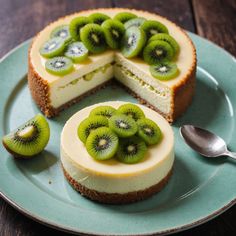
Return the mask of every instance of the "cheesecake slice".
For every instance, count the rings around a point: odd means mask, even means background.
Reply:
[[[88,153],[84,144],[80,140],[77,132],[79,124],[89,115],[91,110],[99,106],[110,106],[117,108],[121,105],[126,104],[123,102],[105,102],[87,107],[74,114],[66,123],[61,134],[61,162],[65,177],[74,188],[84,196],[96,201],[104,203],[110,203],[117,204],[134,202],[145,199],[159,191],[165,186],[171,176],[174,160],[174,137],[172,129],[168,122],[160,115],[151,109],[141,105],[139,105],[147,118],[151,119],[159,126],[162,133],[162,138],[160,143],[148,147],[148,151],[142,161],[134,164],[127,164],[120,162],[115,158],[103,161],[98,161],[92,158]]]
[[[158,15],[142,11],[126,9],[114,8],[112,9],[100,9],[84,11],[64,17],[50,24],[35,37],[29,51],[29,66],[28,77],[29,87],[33,98],[44,114],[49,117],[57,115],[60,111],[77,102],[87,95],[99,89],[109,82],[113,78],[125,87],[130,93],[136,97],[143,103],[155,110],[165,117],[170,122],[172,122],[185,111],[190,104],[194,93],[196,66],[196,55],[195,48],[191,40],[185,32],[179,27],[170,21]],[[49,39],[50,34],[55,27],[62,25],[68,25],[72,19],[78,16],[87,16],[95,12],[100,12],[112,17],[118,13],[124,11],[128,11],[133,13],[148,20],[156,20],[164,24],[168,29],[170,35],[173,36],[180,46],[179,54],[175,62],[180,70],[179,75],[173,79],[166,81],[162,81],[157,79],[152,76],[149,70],[149,65],[140,58],[135,58],[127,59],[119,51],[113,50],[108,50],[103,53],[94,55],[89,55],[89,59],[79,64],[74,64],[74,71],[64,76],[58,76],[48,73],[45,69],[45,65],[46,59],[40,55],[39,50],[42,44]]]

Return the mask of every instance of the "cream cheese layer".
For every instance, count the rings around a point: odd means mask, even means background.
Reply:
[[[77,128],[81,121],[87,117],[92,109],[100,105],[109,105],[117,108],[125,102],[104,102],[106,103],[97,104],[83,109],[72,116],[66,123],[61,134],[61,161],[65,169],[72,178],[85,187],[101,192],[112,193],[124,193],[146,189],[160,182],[169,172],[173,166],[174,158],[174,138],[172,129],[166,120],[149,108],[139,105],[143,110],[147,118],[151,119],[158,124],[163,134],[163,140],[157,145],[149,146],[147,155],[141,162],[134,164],[126,164],[119,162],[114,158],[106,161],[96,161],[88,154],[84,145],[79,139],[77,133]]]

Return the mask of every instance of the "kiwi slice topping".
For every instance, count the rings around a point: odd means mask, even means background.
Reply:
[[[46,146],[49,140],[50,135],[50,131],[48,123],[44,116],[40,114],[38,114],[27,122],[8,134],[3,137],[2,142],[8,152],[17,157],[25,157],[25,158],[33,156],[41,152]]]
[[[63,39],[67,42],[69,42],[72,38],[69,31],[69,26],[67,25],[62,25],[57,27],[51,32],[50,37],[52,38],[59,37]]]
[[[94,23],[100,25],[105,21],[109,19],[110,19],[110,17],[102,13],[94,13],[90,15],[88,16],[90,17],[88,17],[91,23]]]
[[[144,118],[145,118],[145,115],[141,108],[136,105],[132,104],[124,104],[119,107],[117,111],[120,113],[130,117],[136,121],[139,119]]]
[[[130,12],[121,12],[119,13],[114,16],[114,20],[117,20],[121,22],[122,23],[124,23],[132,19],[136,18],[138,17],[134,14]]]
[[[108,121],[105,117],[101,116],[90,116],[81,122],[78,127],[78,136],[80,140],[84,143],[86,142],[87,138],[93,130],[94,130],[100,127],[108,126]]]
[[[104,32],[103,28],[100,25],[92,23],[90,24],[88,24],[81,29],[81,35],[80,33],[81,39],[82,41],[88,50],[93,53],[100,53],[105,51],[106,47],[106,41]]]
[[[137,56],[142,50],[146,42],[146,36],[143,30],[139,28],[135,27],[131,27],[127,29],[122,40],[122,44],[121,51],[123,55],[127,58],[131,58]]]
[[[81,28],[83,28],[86,24],[90,23],[90,21],[88,17],[80,16],[81,17],[77,17],[71,20],[69,27],[69,31],[73,39],[77,41],[80,40],[80,32]]]
[[[65,53],[65,56],[71,59],[74,63],[78,63],[83,61],[87,59],[88,55],[88,50],[82,42],[76,42],[69,44]]]
[[[106,160],[112,158],[115,154],[118,148],[119,140],[116,134],[106,127],[102,127],[93,131],[88,137],[86,141],[86,148],[88,152],[94,159],[99,160]]]
[[[148,20],[144,22],[143,23],[140,27],[143,29],[146,34],[147,39],[151,38],[150,37],[159,33],[164,33],[168,34],[168,30],[166,26],[163,24],[157,21],[149,20]]]
[[[99,106],[97,107],[92,110],[91,109],[90,116],[94,116],[98,115],[99,116],[103,116],[107,118],[109,118],[116,113],[117,110],[111,106]]]
[[[119,21],[110,19],[108,20],[107,20],[102,23],[102,27],[104,31],[106,40],[106,42],[110,48],[114,49],[118,49],[120,47],[120,43],[125,31],[124,25]]]
[[[72,72],[73,68],[73,63],[69,58],[65,57],[55,57],[46,61],[45,65],[45,69],[50,73],[55,75],[62,76],[67,74],[71,72]]]
[[[116,156],[118,160],[124,163],[129,164],[133,164],[139,162],[144,158],[146,153],[147,153],[147,147],[145,143],[141,138],[134,136],[133,137],[122,139],[120,139],[119,145]]]
[[[108,120],[109,126],[109,128],[113,131],[120,137],[128,137],[132,136],[137,132],[138,128],[138,127],[135,121],[131,118],[125,115],[121,114],[115,114]]]
[[[51,39],[50,39],[44,43],[41,47],[39,51],[42,56],[47,58],[51,58],[59,55],[62,54],[65,48],[65,40],[60,37],[56,37]]]
[[[170,44],[164,41],[160,40],[156,40],[151,42],[145,47],[143,51],[143,55],[144,61],[148,63],[149,64],[156,64],[162,61],[169,60],[171,60],[172,59],[174,55],[174,51]]]
[[[145,18],[141,17],[137,17],[132,19],[131,19],[127,21],[124,25],[125,29],[127,29],[131,27],[140,27],[146,20]]]
[[[151,120],[147,118],[144,118],[137,121],[138,129],[138,136],[144,140],[147,145],[153,145],[159,143],[162,137],[162,133],[159,127],[156,123]]]
[[[160,80],[169,80],[174,78],[178,76],[179,72],[179,70],[176,64],[171,62],[161,62],[150,66],[150,71],[153,77],[154,77]]]

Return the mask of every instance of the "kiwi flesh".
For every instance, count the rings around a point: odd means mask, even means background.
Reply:
[[[77,132],[79,139],[84,143],[86,142],[87,138],[93,130],[95,130],[100,127],[107,127],[108,125],[108,121],[105,117],[101,116],[89,116],[89,117],[85,119],[79,124]]]
[[[64,39],[63,39],[60,37],[54,37],[45,42],[41,47],[39,51],[42,56],[47,58],[51,58],[62,54],[65,49],[66,44],[65,43]]]
[[[49,140],[50,134],[50,130],[49,125],[47,121],[43,115],[39,114],[36,115],[36,116],[29,120],[24,124],[19,127],[15,130],[6,135],[2,138],[2,142],[7,151],[13,155],[13,156],[18,157],[28,158],[37,154],[41,152],[46,146]]]
[[[86,148],[89,154],[96,160],[106,160],[112,158],[115,154],[118,148],[119,140],[116,134],[106,127],[100,127],[90,133],[86,141]]]
[[[145,143],[141,138],[134,136],[132,136],[132,137],[119,140],[119,146],[116,154],[116,158],[121,162],[128,164],[132,164],[140,162],[145,156],[145,155],[147,152],[147,147]]]
[[[117,112],[125,115],[130,117],[136,121],[139,119],[144,118],[145,118],[145,115],[141,108],[136,105],[132,104],[124,104],[122,105],[118,108]]]
[[[111,116],[115,114],[117,110],[111,106],[99,106],[91,110],[90,115],[90,116],[94,116],[98,115],[99,116],[103,116],[109,119]]]
[[[72,38],[69,31],[69,26],[67,25],[62,25],[57,27],[51,32],[50,37],[51,38],[59,37],[63,39],[67,42],[69,42]]]
[[[150,42],[144,49],[143,52],[143,57],[144,61],[151,65],[154,64],[159,63],[159,62],[168,60],[169,61],[174,57],[174,53],[173,49],[170,45],[170,44],[164,41],[160,40]]]
[[[55,58],[48,59],[45,64],[45,68],[47,71],[48,72],[55,75],[62,76],[68,74],[72,72],[74,67],[73,68],[73,63],[69,58],[65,57],[53,57]]]
[[[109,126],[109,128],[113,131],[120,137],[128,137],[132,136],[137,132],[138,128],[136,122],[131,118],[125,115],[121,114],[115,114],[108,120]]]
[[[69,25],[69,31],[73,39],[77,41],[80,40],[80,32],[81,28],[82,28],[89,23],[90,23],[90,22],[89,18],[84,16],[79,16],[81,17],[77,17],[73,19],[72,19]]]
[[[117,20],[124,24],[126,22],[132,19],[136,18],[138,17],[134,14],[130,12],[121,12],[119,13],[114,16],[114,20]]]
[[[138,136],[144,140],[147,145],[151,145],[158,144],[160,141],[162,137],[162,133],[158,125],[153,121],[147,118],[144,118],[137,121],[138,129]]]
[[[99,24],[100,25],[105,21],[111,18],[109,16],[102,13],[94,13],[90,15],[88,16],[90,17],[88,17],[91,23]]]
[[[105,21],[102,24],[102,28],[103,28],[106,40],[106,42],[110,48],[114,49],[118,49],[120,47],[120,43],[125,31],[124,25],[119,21],[110,19]]]
[[[154,77],[160,80],[169,80],[174,78],[178,76],[179,74],[179,70],[176,64],[175,63],[166,61],[167,62],[161,62],[150,66],[150,72],[152,75]]]
[[[131,27],[140,27],[146,20],[145,18],[141,17],[137,17],[132,19],[131,19],[127,21],[124,25],[125,29],[127,29]]]
[[[66,51],[64,55],[69,58],[75,63],[78,63],[83,61],[87,59],[88,55],[88,50],[82,42],[76,42],[69,44]]]
[[[122,44],[121,51],[123,55],[127,58],[131,58],[137,56],[142,50],[146,42],[146,36],[143,30],[139,28],[135,27],[131,27],[126,30],[122,40]]]
[[[92,23],[88,24],[81,29],[80,36],[82,41],[88,50],[93,53],[100,53],[106,50],[106,41],[104,32],[103,28],[99,25],[97,24]]]

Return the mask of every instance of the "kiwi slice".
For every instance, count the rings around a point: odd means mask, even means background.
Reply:
[[[174,55],[174,51],[170,44],[164,41],[160,40],[156,40],[156,41],[151,42],[145,47],[143,51],[143,55],[144,61],[148,63],[149,64],[156,64],[162,61],[166,60],[170,60],[172,59]]]
[[[142,50],[146,42],[146,36],[143,30],[139,28],[135,27],[131,27],[127,29],[122,40],[122,44],[121,51],[123,55],[127,58],[131,58],[137,56]]]
[[[47,121],[43,115],[39,114],[37,114],[37,115],[13,131],[3,137],[2,142],[8,152],[17,157],[30,157],[35,155],[41,152],[46,146],[49,140],[50,134],[50,129]]]
[[[150,66],[150,71],[153,77],[154,77],[160,80],[169,80],[174,78],[178,76],[179,72],[179,70],[176,64],[171,62],[161,62]]]
[[[69,58],[65,57],[55,57],[46,61],[45,65],[45,69],[50,73],[55,75],[59,75],[60,76],[65,75],[71,72],[72,72],[73,68],[73,63]]]
[[[124,104],[120,106],[117,111],[120,113],[130,117],[136,121],[139,119],[144,118],[145,118],[145,115],[141,108],[136,105],[132,104]]]
[[[82,42],[75,42],[70,44],[69,44],[65,53],[65,56],[71,59],[73,62],[78,63],[83,61],[87,59],[88,55],[88,50],[84,45]]]
[[[134,14],[130,12],[121,12],[119,13],[114,16],[114,20],[117,20],[121,22],[122,23],[124,23],[132,19],[136,18],[138,17]]]
[[[146,34],[148,40],[151,36],[152,36],[159,33],[164,33],[168,34],[168,30],[166,26],[163,24],[157,21],[149,20],[148,20],[144,22],[143,23],[140,27],[143,29]]]
[[[114,49],[118,49],[120,47],[120,43],[124,34],[125,30],[124,25],[120,22],[116,20],[108,19],[110,20],[107,20],[102,23],[102,27],[104,31],[106,42],[110,48]]]
[[[88,152],[94,159],[99,160],[106,160],[112,158],[115,154],[118,148],[119,140],[117,135],[108,128],[106,127],[102,127],[93,131],[88,137],[86,141],[86,148]]]
[[[65,44],[65,40],[60,37],[56,37],[51,39],[50,39],[44,43],[41,47],[39,51],[41,55],[47,58],[51,58],[59,55],[63,53],[64,50],[66,45]]]
[[[59,37],[63,39],[67,42],[69,42],[72,38],[69,31],[69,26],[67,25],[62,25],[57,27],[51,32],[50,37],[52,38]]]
[[[81,39],[82,41],[88,50],[93,53],[100,53],[106,50],[106,42],[105,35],[103,29],[100,25],[91,23],[92,24],[88,24],[81,29],[81,35],[80,33]]]
[[[89,18],[84,16],[79,16],[81,17],[77,17],[73,19],[72,19],[69,25],[69,31],[73,39],[77,41],[80,40],[80,32],[81,28],[83,28],[86,24],[90,23],[90,22]]]
[[[94,23],[100,25],[105,21],[111,18],[109,16],[102,13],[94,13],[92,14],[88,16],[90,17],[88,17],[91,23]]]
[[[141,138],[134,136],[133,137],[122,139],[119,140],[119,146],[117,151],[116,158],[120,161],[127,164],[132,164],[137,163],[143,159],[144,158],[147,151],[147,147],[145,143]]]
[[[154,35],[148,40],[148,44],[153,41],[160,40],[164,41],[170,44],[174,51],[175,56],[177,53],[178,55],[178,53],[180,49],[179,45],[175,39],[171,36],[169,34],[163,33],[159,33],[155,35]]]
[[[144,118],[137,121],[138,129],[138,136],[144,140],[147,145],[153,145],[159,143],[162,137],[162,133],[158,125],[153,121],[147,118]]]
[[[116,109],[111,106],[99,106],[91,110],[90,115],[91,116],[97,116],[95,115],[103,116],[107,118],[109,118],[116,113]]]
[[[124,25],[125,29],[127,29],[134,26],[135,27],[140,27],[146,20],[145,18],[141,17],[138,17],[131,19],[127,21]]]
[[[109,128],[113,131],[120,137],[129,137],[133,135],[137,132],[138,128],[136,122],[131,118],[125,115],[121,114],[115,114],[108,120],[109,126]]]
[[[79,124],[78,129],[78,136],[80,140],[84,143],[86,142],[87,138],[91,132],[92,131],[100,127],[108,126],[108,121],[105,117],[101,116],[91,116],[85,119]]]

